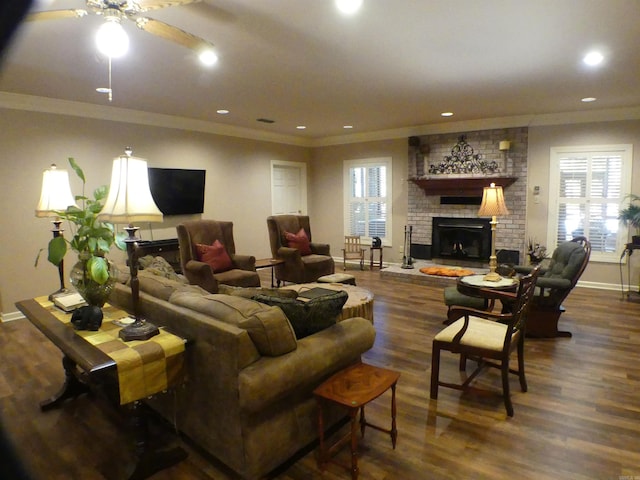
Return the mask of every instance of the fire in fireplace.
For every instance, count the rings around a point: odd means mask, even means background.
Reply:
[[[432,227],[432,258],[456,259],[483,262],[489,259],[491,252],[491,231],[489,219],[473,218],[460,218],[434,217]]]

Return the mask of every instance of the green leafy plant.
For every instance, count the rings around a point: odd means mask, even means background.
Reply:
[[[530,259],[530,263],[535,265],[539,263],[543,260],[548,257],[547,248],[544,246],[539,244],[535,240],[530,238],[528,241],[528,249],[527,253]]]
[[[622,222],[624,226],[631,227],[635,229],[635,234],[640,236],[640,203],[635,203],[640,201],[640,196],[634,194],[630,194],[624,197],[629,199],[629,204],[619,212],[618,219]]]
[[[103,206],[108,194],[108,187],[104,185],[94,189],[93,198],[85,197],[85,187],[86,181],[84,172],[71,156],[69,162],[71,167],[82,182],[82,195],[76,195],[75,200],[81,207],[74,205],[69,207],[64,211],[55,212],[59,217],[69,222],[73,236],[68,240],[62,236],[58,236],[51,239],[48,245],[48,262],[58,266],[66,254],[69,247],[78,254],[80,258],[86,261],[86,269],[90,279],[101,285],[109,280],[109,264],[105,256],[114,244],[121,250],[127,249],[124,242],[125,232],[116,235],[113,223],[99,221],[97,217]]]

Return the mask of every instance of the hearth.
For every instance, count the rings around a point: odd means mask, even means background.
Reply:
[[[432,227],[432,258],[475,261],[481,262],[488,261],[491,251],[491,231],[489,219],[475,218],[462,218],[434,217]]]

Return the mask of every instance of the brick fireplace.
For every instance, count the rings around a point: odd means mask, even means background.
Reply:
[[[517,261],[524,258],[526,241],[525,234],[525,215],[526,209],[528,128],[518,128],[486,130],[471,132],[428,135],[409,138],[408,170],[409,174],[408,205],[408,224],[413,226],[411,256],[416,259],[439,259],[454,258],[465,253],[447,253],[442,244],[442,236],[438,233],[440,240],[434,240],[434,221],[438,218],[454,219],[472,223],[478,220],[487,221],[491,219],[478,218],[478,197],[482,197],[482,185],[487,186],[492,181],[503,186],[506,204],[511,214],[499,218],[496,233],[496,247],[499,261]],[[486,162],[496,162],[500,169],[487,175],[479,174],[429,174],[431,164],[441,164],[443,158],[450,156],[461,135],[465,135],[466,141],[476,154]],[[499,146],[504,139],[510,142],[509,152],[500,151]],[[482,250],[475,261],[487,263],[488,255]],[[465,239],[462,249],[469,257],[469,247],[475,244]],[[484,241],[481,248],[487,248]],[[507,260],[500,259],[506,256]]]

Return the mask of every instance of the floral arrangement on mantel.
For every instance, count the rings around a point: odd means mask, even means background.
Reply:
[[[531,265],[536,265],[543,261],[544,259],[548,257],[547,250],[545,246],[541,245],[534,240],[536,239],[529,239],[528,244],[528,254]]]
[[[475,154],[473,148],[467,143],[465,135],[461,135],[458,139],[458,143],[452,148],[450,155],[445,156],[441,163],[429,165],[429,169],[428,173],[432,175],[453,174],[481,174],[486,175],[500,173],[500,168],[498,164],[495,160],[488,161],[482,159],[482,154]]]

